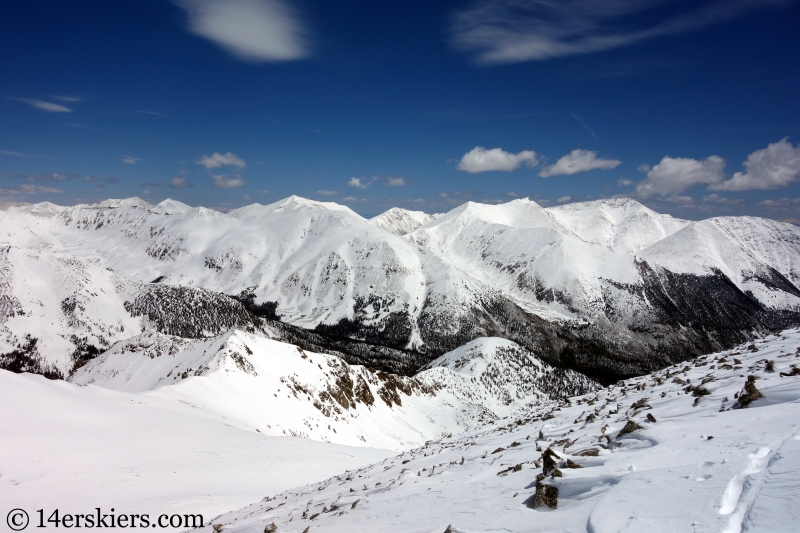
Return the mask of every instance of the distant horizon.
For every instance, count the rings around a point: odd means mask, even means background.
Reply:
[[[170,196],[183,202],[227,211],[253,202],[268,204],[293,193],[320,201],[334,200],[366,215],[396,207],[442,213],[468,200],[493,204],[524,196],[547,206],[619,196],[633,198],[656,211],[691,220],[726,215],[750,215],[793,222],[800,221],[800,75],[799,0],[718,0],[639,2],[464,0],[387,2],[369,5],[279,0],[141,0],[62,2],[33,0],[0,5],[0,62],[5,84],[0,96],[0,205],[49,201],[62,204],[91,203],[105,197],[141,196],[155,202]]]
[[[81,206],[91,206],[110,201],[121,201],[137,199],[147,203],[155,207],[166,201],[175,201],[192,208],[201,207],[226,214],[234,210],[254,205],[267,206],[290,198],[294,196],[314,202],[323,203],[332,203],[349,208],[364,219],[371,219],[383,214],[392,209],[400,209],[405,211],[420,212],[430,215],[437,214],[443,215],[460,207],[470,202],[494,206],[510,203],[516,200],[530,200],[545,209],[575,204],[581,204],[611,200],[629,200],[654,211],[659,214],[673,216],[668,213],[663,213],[649,207],[635,198],[624,197],[620,196],[609,198],[603,198],[566,202],[553,205],[541,204],[531,197],[514,198],[499,202],[484,202],[473,200],[466,200],[460,204],[451,207],[445,211],[429,211],[424,208],[406,208],[398,206],[391,206],[379,212],[370,213],[358,211],[349,205],[340,203],[333,200],[319,200],[294,194],[268,203],[254,202],[233,208],[218,208],[201,205],[194,205],[169,197],[158,202],[154,202],[137,196],[133,196],[125,198],[107,198],[89,203],[77,203],[66,205],[47,200],[40,202],[15,205],[0,205],[0,211],[9,211],[9,208],[21,208],[39,204],[47,203],[66,208]],[[800,220],[780,220],[769,217],[757,217],[796,225],[800,225]],[[716,215],[702,218],[682,218],[689,221],[699,221],[711,218],[716,218]],[[745,214],[741,215],[723,215],[726,216],[753,216]],[[683,217],[673,217],[679,219]]]

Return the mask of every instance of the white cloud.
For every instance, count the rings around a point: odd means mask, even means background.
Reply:
[[[624,178],[620,178],[617,182],[617,185],[621,187],[625,187],[629,186],[633,184],[633,181],[629,179]]]
[[[27,155],[23,153],[19,152],[0,150],[0,155],[3,155],[17,157],[27,157]]]
[[[328,196],[336,195],[340,193],[338,191],[330,190],[317,190],[317,194]]]
[[[347,203],[356,202],[357,200],[355,197],[349,196],[341,199],[341,202]]]
[[[269,191],[265,189],[261,189],[261,190],[256,191],[262,194],[267,194]]]
[[[637,167],[637,171],[644,173],[648,173],[651,169],[650,165],[645,163]]]
[[[792,199],[788,198],[782,198],[778,200],[767,199],[756,204],[763,207],[774,208],[783,208],[792,207],[800,205],[800,198],[796,198]]]
[[[365,189],[369,187],[373,183],[378,179],[374,178],[368,181],[365,178],[351,177],[347,184],[349,187],[353,187],[359,189]]]
[[[176,4],[183,8],[189,16],[189,28],[192,33],[211,40],[239,58],[245,60],[274,62],[301,59],[309,54],[307,32],[292,7],[282,0],[175,0]]]
[[[718,156],[712,156],[703,161],[687,158],[679,158],[665,157],[647,173],[647,178],[637,184],[636,193],[643,198],[648,198],[655,195],[664,196],[674,196],[696,185],[703,184],[715,184],[724,181],[724,173],[725,161]]]
[[[786,137],[779,142],[770,144],[765,148],[751,153],[743,164],[747,172],[736,172],[731,179],[708,187],[713,190],[739,191],[757,189],[763,190],[788,186],[800,177],[800,145],[793,147]]]
[[[141,159],[129,156],[123,156],[121,162],[127,164],[135,164],[140,161],[141,161]]]
[[[69,113],[73,110],[62,105],[50,102],[38,100],[23,99],[23,101],[34,107],[44,111],[60,113]]]
[[[741,204],[744,202],[743,199],[731,199],[724,197],[722,197],[715,193],[702,197],[702,201],[706,203],[729,204]]]
[[[511,191],[504,194],[504,196],[515,198],[519,196],[518,195],[516,192]]]
[[[84,99],[80,97],[67,96],[59,95],[55,95],[54,98],[55,98],[62,101],[73,103],[81,102]]]
[[[613,169],[620,165],[622,162],[618,160],[604,159],[598,158],[596,152],[585,150],[577,149],[562,157],[554,164],[544,168],[539,174],[542,177],[549,177],[559,175],[570,175],[597,169]]]
[[[690,196],[673,195],[668,197],[663,200],[671,203],[684,204],[691,204],[695,200]]]
[[[569,196],[562,196],[557,199],[557,203],[564,203],[569,202],[572,198]]]
[[[188,186],[189,182],[185,176],[175,176],[169,181],[169,186],[173,188],[183,188]]]
[[[422,198],[418,198],[411,200],[411,203],[417,205],[421,205],[426,204],[426,200]]]
[[[147,189],[145,189],[140,192],[144,195],[149,195],[150,193],[151,192]]]
[[[510,172],[518,168],[523,164],[529,167],[534,167],[539,163],[535,152],[530,150],[522,151],[517,154],[510,153],[505,151],[500,148],[487,149],[481,146],[477,146],[462,157],[457,167],[458,169],[472,174],[490,171],[505,171]]]
[[[602,51],[638,42],[655,37],[692,31],[732,18],[753,9],[778,2],[767,0],[707,0],[687,3],[676,0],[615,0],[609,1],[581,0],[481,0],[455,14],[451,28],[453,44],[463,50],[474,53],[477,61],[484,64],[496,64],[545,59]]]
[[[236,188],[244,186],[247,182],[241,177],[228,177],[224,175],[212,175],[212,186],[220,188]]]
[[[251,200],[251,196],[249,195],[243,195],[242,198],[242,200],[246,201],[250,201]]]
[[[210,156],[204,155],[195,163],[201,165],[202,165],[209,169],[219,168],[223,166],[234,166],[239,168],[243,168],[247,166],[245,161],[234,154],[229,152],[222,154],[215,152]]]
[[[57,188],[37,185],[33,185],[28,183],[24,183],[13,189],[0,188],[0,194],[17,195],[42,194],[43,193],[63,193],[64,191]]]
[[[407,185],[407,181],[402,177],[388,177],[385,182],[386,186],[393,187],[399,187]]]

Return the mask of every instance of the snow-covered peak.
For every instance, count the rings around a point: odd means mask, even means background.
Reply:
[[[441,356],[427,365],[426,369],[442,367],[467,376],[480,376],[492,362],[502,358],[502,353],[525,350],[512,340],[496,337],[482,337],[473,340],[456,349]]]
[[[568,204],[546,209],[557,219],[585,241],[599,244],[610,247],[616,250],[631,253],[646,247],[676,232],[690,224],[689,222],[657,213],[631,198],[614,198]]]
[[[523,198],[500,204],[488,204],[473,202],[467,202],[436,219],[429,227],[447,226],[454,222],[458,224],[468,224],[476,222],[507,226],[515,228],[546,228],[564,232],[569,232],[550,213],[534,201],[528,198]]]
[[[284,211],[307,208],[324,210],[347,213],[360,219],[363,218],[348,207],[332,202],[323,202],[307,199],[293,194],[292,196],[265,206],[261,204],[256,203],[230,211],[228,215],[239,219],[254,217],[265,216],[269,214]]]
[[[45,218],[51,218],[58,215],[66,209],[66,207],[60,206],[47,201],[30,205],[14,209],[14,211],[12,212],[25,213]]]
[[[395,207],[369,220],[370,223],[388,230],[399,235],[404,235],[432,221],[441,216],[441,214],[428,214],[421,211],[413,211]]]
[[[124,199],[108,199],[94,204],[90,204],[88,207],[101,208],[138,207],[148,209],[154,207],[150,203],[138,197],[131,197]]]
[[[159,212],[172,215],[176,215],[185,213],[192,209],[191,206],[175,200],[169,198],[164,200],[155,206],[155,210]]]

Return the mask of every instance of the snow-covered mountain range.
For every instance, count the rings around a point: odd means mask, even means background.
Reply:
[[[510,339],[551,364],[572,368],[605,382],[640,373],[800,323],[800,229],[792,225],[753,217],[723,217],[693,223],[657,213],[630,199],[600,200],[545,209],[527,198],[499,205],[467,203],[439,217],[395,209],[369,221],[342,205],[293,197],[266,206],[254,204],[225,214],[168,200],[154,206],[137,198],[66,207],[40,203],[0,214],[0,367],[66,376],[115,343],[152,331],[189,339],[213,338],[234,328],[291,342],[309,350],[339,355],[349,362],[410,376],[441,355],[482,336]]]

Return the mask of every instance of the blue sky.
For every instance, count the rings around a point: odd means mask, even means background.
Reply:
[[[432,212],[446,210],[466,200],[493,202],[528,196],[546,205],[621,195],[636,198],[659,211],[693,219],[726,214],[748,214],[800,221],[800,31],[800,2],[772,0],[609,0],[604,2],[531,0],[288,2],[281,0],[83,0],[79,2],[27,0],[0,5],[0,203],[51,201],[62,205],[137,195],[154,202],[170,197],[192,204],[227,209],[254,202],[268,203],[292,194],[344,203],[369,216],[395,205]]]

